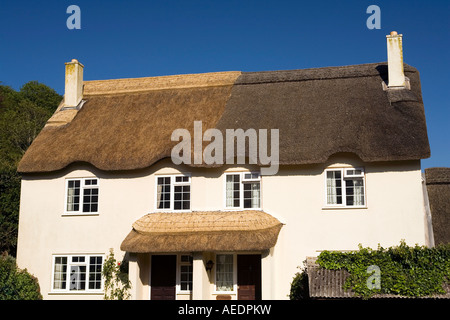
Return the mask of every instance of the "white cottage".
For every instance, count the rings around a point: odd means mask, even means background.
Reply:
[[[430,155],[419,76],[417,69],[402,63],[401,35],[388,35],[389,62],[302,70],[258,72],[227,72],[113,80],[83,81],[83,65],[76,60],[66,64],[66,91],[64,100],[25,154],[19,165],[22,181],[17,260],[20,268],[26,268],[38,278],[44,299],[103,299],[102,265],[111,247],[119,259],[128,260],[132,299],[287,299],[292,278],[307,257],[318,255],[321,250],[354,250],[360,244],[373,247],[397,245],[402,238],[409,244],[429,244],[430,235],[424,203],[420,161]],[[181,163],[170,156],[180,140],[173,139],[173,132],[178,129],[194,138],[200,134],[202,144],[182,149],[196,159],[222,134],[225,138],[229,129],[243,129],[248,142],[244,150],[248,157],[254,141],[261,143],[261,129],[279,137],[269,146],[276,174],[261,174],[269,163],[247,157],[245,163],[225,157],[226,145],[210,154],[225,164],[207,162],[200,156],[200,161]],[[206,134],[208,129],[216,129],[214,139]],[[201,121],[201,133],[195,132],[195,124]],[[259,133],[256,140],[252,132]]]

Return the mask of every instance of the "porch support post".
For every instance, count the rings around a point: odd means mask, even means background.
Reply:
[[[271,250],[266,250],[262,252],[261,257],[261,278],[262,284],[261,288],[262,292],[262,299],[267,300],[274,299],[273,294],[273,289],[274,289],[272,285],[276,279],[275,278],[275,269],[273,263],[273,248],[269,249]]]
[[[139,282],[140,282],[138,278],[139,272],[139,268],[137,260],[137,255],[135,254],[130,254],[129,259],[129,271],[128,269],[129,275],[129,279],[131,283],[131,287],[130,292],[131,296],[130,299],[133,300],[137,300],[138,298],[138,292]]]
[[[210,299],[209,288],[209,281],[206,269],[202,252],[195,252],[193,255],[193,279],[192,300],[206,300]]]

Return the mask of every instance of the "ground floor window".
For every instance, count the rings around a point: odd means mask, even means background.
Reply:
[[[185,292],[190,292],[192,289],[192,280],[193,268],[192,264],[193,258],[192,260],[192,255],[181,255],[180,257],[180,261],[179,265],[180,265],[179,271],[180,277],[180,291]]]
[[[52,290],[56,292],[102,292],[102,278],[101,274],[104,257],[103,255],[55,255],[53,258]]]
[[[217,254],[216,259],[216,278],[215,276],[216,291],[222,292],[226,292],[233,291],[234,275],[234,258],[233,254]]]

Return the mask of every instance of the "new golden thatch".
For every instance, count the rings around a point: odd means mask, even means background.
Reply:
[[[121,244],[121,250],[131,252],[141,253],[215,251],[248,251],[269,249],[275,245],[282,225],[276,218],[262,211],[250,210],[242,211],[222,211],[165,213],[150,213],[135,222],[131,231]]]

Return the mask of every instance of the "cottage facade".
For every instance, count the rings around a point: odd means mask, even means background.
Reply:
[[[82,81],[84,65],[75,60],[66,64],[66,97],[19,163],[22,180],[18,249],[18,264],[38,277],[43,296],[47,299],[103,299],[102,263],[112,247],[118,258],[128,262],[132,299],[287,299],[292,278],[307,257],[316,256],[322,250],[354,250],[359,244],[375,247],[397,245],[402,238],[409,244],[430,244],[429,224],[424,202],[420,160],[430,155],[418,70],[401,62],[405,78],[401,85],[390,86],[388,76],[389,62],[341,67],[267,72],[231,72],[95,81]],[[277,173],[269,175],[261,175],[262,161],[239,163],[223,159],[222,164],[202,162],[175,164],[171,155],[176,142],[171,137],[175,129],[185,129],[194,136],[194,121],[201,121],[203,133],[212,128],[225,135],[227,129],[278,129],[279,135]],[[397,42],[401,36],[394,34],[387,38]],[[194,159],[198,150],[190,148]],[[201,153],[209,145],[203,142]]]

